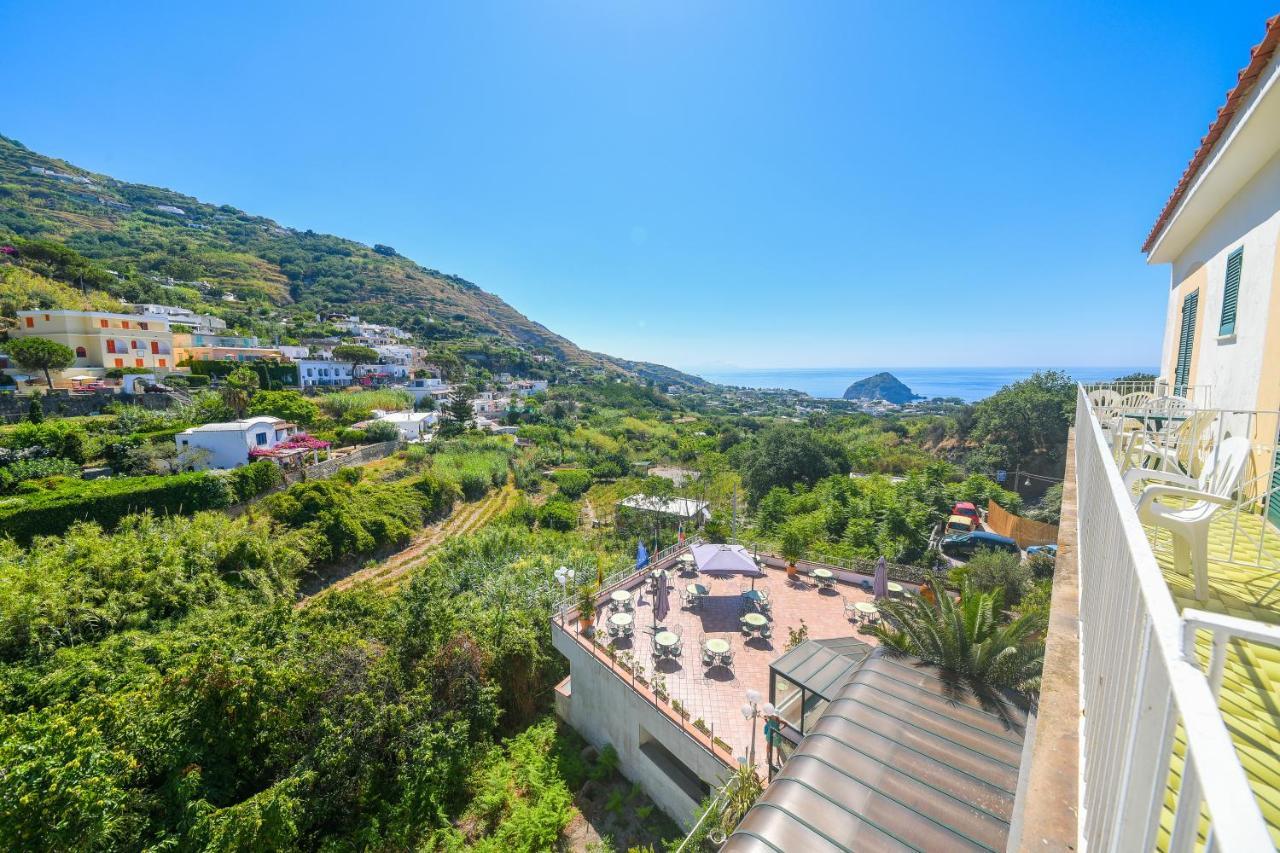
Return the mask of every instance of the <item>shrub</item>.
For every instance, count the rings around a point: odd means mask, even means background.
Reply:
[[[435,519],[447,515],[462,496],[459,486],[451,481],[429,473],[412,482],[412,486],[424,499],[424,514],[427,519]]]
[[[1035,578],[1040,580],[1052,578],[1056,567],[1056,561],[1054,557],[1042,552],[1038,552],[1028,557],[1026,563],[1027,567]]]
[[[86,434],[83,428],[77,424],[64,420],[53,420],[39,423],[24,422],[18,425],[8,437],[9,446],[16,449],[37,447],[44,448],[48,454],[69,459],[79,464],[84,464],[86,457]]]
[[[401,437],[400,431],[393,423],[378,420],[368,424],[364,430],[366,442],[379,443],[391,441],[398,441]]]
[[[1023,564],[1018,556],[1009,552],[980,549],[967,564],[965,573],[974,589],[980,592],[987,593],[1003,590],[1005,604],[1009,606],[1017,605],[1032,583],[1031,570]]]
[[[38,535],[59,535],[77,521],[94,521],[106,528],[113,528],[124,516],[149,510],[159,515],[190,514],[201,510],[225,508],[233,502],[234,494],[224,478],[203,471],[186,474],[129,478],[109,478],[91,481],[74,481],[61,488],[0,500],[0,529],[23,543]]]
[[[229,471],[225,473],[237,501],[244,502],[273,488],[281,482],[282,474],[278,465],[269,459],[260,459],[249,464]]]
[[[560,493],[570,499],[575,499],[585,493],[592,484],[592,473],[583,469],[566,469],[553,472],[552,476]]]
[[[60,457],[37,458],[21,459],[0,469],[0,493],[10,492],[21,482],[52,477],[78,477],[80,473],[80,466],[72,460]]]
[[[551,500],[538,509],[537,516],[539,525],[546,529],[561,531],[569,531],[576,527],[578,519],[578,512],[572,504],[558,500]]]

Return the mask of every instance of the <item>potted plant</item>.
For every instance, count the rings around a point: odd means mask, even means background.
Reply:
[[[594,627],[596,598],[598,587],[593,583],[587,583],[578,588],[575,604],[578,611],[578,619],[581,627],[585,632],[590,630]]]
[[[787,563],[786,571],[789,581],[795,582],[799,573],[795,562],[804,554],[805,542],[801,533],[793,527],[787,527],[783,532],[781,544],[781,552]]]

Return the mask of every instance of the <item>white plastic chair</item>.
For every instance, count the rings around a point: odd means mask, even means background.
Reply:
[[[1175,570],[1183,574],[1194,572],[1196,599],[1204,602],[1208,596],[1208,538],[1211,521],[1220,509],[1234,505],[1233,496],[1250,455],[1251,445],[1249,439],[1237,436],[1224,440],[1210,459],[1205,460],[1205,467],[1198,479],[1179,473],[1134,468],[1124,473],[1124,483],[1131,490],[1136,484],[1143,487],[1135,502],[1136,512],[1143,523],[1169,530],[1173,538]],[[1163,503],[1164,498],[1183,499],[1176,503]]]

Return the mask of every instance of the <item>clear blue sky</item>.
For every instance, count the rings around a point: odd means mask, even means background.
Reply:
[[[1276,6],[1271,2],[1129,4],[777,2],[322,3],[73,3],[3,1],[5,87],[0,131],[40,151],[125,179],[160,185],[307,228],[392,246],[424,264],[466,277],[587,348],[681,366],[1155,365],[1166,297],[1167,269],[1146,267],[1138,247]]]

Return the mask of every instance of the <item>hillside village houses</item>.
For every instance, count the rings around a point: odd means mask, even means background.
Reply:
[[[197,468],[234,468],[249,463],[251,452],[272,450],[298,432],[298,427],[279,418],[268,416],[257,416],[229,422],[205,424],[185,430],[177,435],[175,439],[179,450],[189,452],[190,464]]]
[[[175,368],[174,339],[168,320],[129,314],[93,311],[48,310],[46,311],[17,311],[17,327],[10,333],[16,337],[41,337],[55,341],[71,349],[76,361],[65,374],[87,373],[99,375],[112,368],[145,368],[166,372]]]

